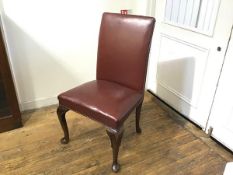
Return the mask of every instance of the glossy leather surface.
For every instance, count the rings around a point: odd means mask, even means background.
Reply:
[[[97,79],[102,79],[106,80],[113,81],[126,86],[135,90],[144,91],[145,80],[146,76],[148,56],[150,48],[151,39],[155,22],[154,18],[138,16],[129,15],[109,14],[108,13],[103,15],[100,31],[99,42],[98,54],[97,69]]]
[[[58,98],[62,105],[68,108],[80,113],[108,126],[115,129],[120,127],[123,122],[126,118],[128,114],[132,111],[137,104],[143,100],[143,94],[136,91],[113,82],[102,80],[96,80],[84,84],[77,87],[61,94]]]
[[[58,97],[60,105],[80,113],[105,125],[114,129],[119,129],[132,110],[143,101],[144,88],[146,76],[148,58],[150,47],[151,39],[153,32],[155,20],[151,17],[146,17],[130,15],[122,15],[118,14],[104,13],[101,24],[99,39],[97,66],[97,80],[89,82],[63,93]]]

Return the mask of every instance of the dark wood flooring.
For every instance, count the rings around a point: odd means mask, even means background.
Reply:
[[[32,175],[37,174],[45,175],[50,174],[64,175],[75,174],[89,174],[102,175],[115,174],[111,172],[111,165],[112,155],[109,141],[103,126],[82,116],[72,112],[67,112],[67,118],[70,131],[71,142],[67,145],[61,145],[59,141],[62,136],[62,132],[56,114],[56,106],[53,106],[33,111],[23,113],[24,127],[16,130],[0,134],[0,174]],[[134,113],[130,116],[125,125],[125,132],[123,138],[119,156],[119,161],[122,165],[121,170],[118,174],[137,175],[144,175],[146,174],[157,175],[219,175],[223,173],[226,162],[233,161],[233,157],[231,153],[226,150],[204,134],[201,130],[191,123],[184,119],[175,115],[171,115],[160,107],[158,100],[147,92],[146,98],[142,108],[141,120],[142,134],[138,135],[135,131],[135,122]]]

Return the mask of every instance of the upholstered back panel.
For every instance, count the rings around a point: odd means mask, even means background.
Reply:
[[[150,47],[150,45],[154,27],[155,19],[151,17],[146,17],[131,15],[125,15],[108,13],[104,13],[103,16],[100,29],[99,42],[98,50],[97,71],[97,80],[106,80],[114,82],[121,84],[138,91],[143,91],[144,89],[147,69],[147,65]]]

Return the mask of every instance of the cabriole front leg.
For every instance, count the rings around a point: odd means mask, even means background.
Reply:
[[[62,144],[67,144],[69,141],[69,133],[67,124],[65,116],[66,112],[70,109],[68,109],[63,106],[58,105],[60,106],[57,108],[57,112],[58,118],[64,133],[64,137],[60,140]]]
[[[113,157],[112,170],[114,172],[118,172],[120,169],[120,164],[118,162],[118,157],[119,147],[120,147],[123,134],[123,126],[121,129],[117,130],[116,130],[109,128],[108,127],[106,131],[110,139],[111,143]]]

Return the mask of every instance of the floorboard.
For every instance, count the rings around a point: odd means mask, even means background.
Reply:
[[[50,175],[89,174],[102,175],[115,174],[111,172],[111,150],[109,141],[103,126],[91,120],[73,112],[67,112],[67,120],[70,131],[70,143],[66,145],[61,145],[59,141],[62,136],[62,131],[56,115],[56,106],[53,106],[26,112],[23,115],[24,128],[22,128],[0,134],[0,174],[7,175],[22,175],[26,174],[33,175]],[[119,174],[128,174],[169,175],[209,175],[207,174],[219,175],[223,174],[224,169],[226,162],[233,161],[233,154],[208,137],[197,127],[183,118],[177,115],[171,115],[155,97],[146,92],[145,99],[142,109],[141,122],[142,134],[138,135],[135,131],[135,112],[132,113],[125,124],[125,130],[120,151],[119,158],[122,168]]]

